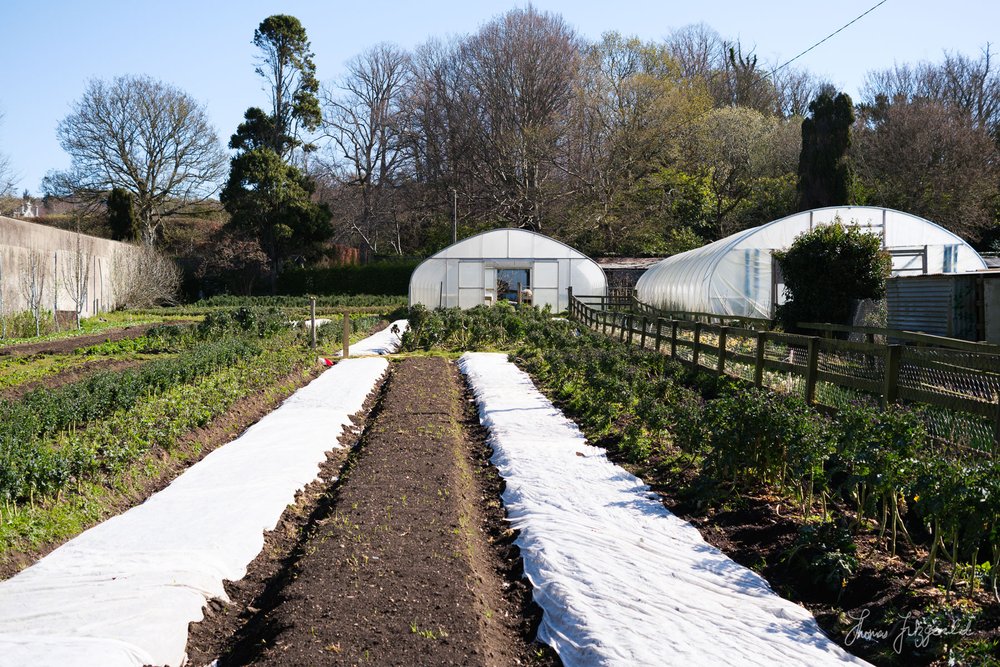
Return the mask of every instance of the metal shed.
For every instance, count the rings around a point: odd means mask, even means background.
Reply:
[[[537,233],[520,229],[499,229],[482,233],[462,240],[444,249],[418,265],[411,277],[409,291],[409,305],[421,304],[429,308],[446,307],[470,308],[503,300],[516,301],[519,292],[526,288],[531,290],[531,302],[537,307],[550,306],[554,312],[568,308],[568,287],[578,294],[605,296],[608,286],[604,273],[598,264],[580,252],[561,242]]]
[[[637,297],[641,301],[665,310],[710,313],[724,315],[771,318],[776,306],[784,301],[784,287],[772,251],[789,247],[796,237],[819,226],[840,222],[880,236],[884,248],[893,256],[893,276],[935,273],[959,273],[985,270],[986,264],[974,249],[958,236],[930,221],[907,213],[879,207],[830,207],[798,213],[755,228],[748,229],[699,248],[667,258],[646,271],[637,283]]]

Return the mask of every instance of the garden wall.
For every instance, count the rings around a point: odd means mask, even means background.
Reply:
[[[14,313],[29,310],[25,281],[29,278],[32,255],[37,258],[42,287],[42,310],[75,311],[75,305],[71,297],[70,279],[79,249],[88,266],[86,298],[82,315],[87,316],[115,309],[115,302],[112,272],[115,254],[132,252],[134,247],[127,244],[0,216],[0,288],[4,313]]]

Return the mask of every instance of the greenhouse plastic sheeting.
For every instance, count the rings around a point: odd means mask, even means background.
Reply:
[[[408,328],[408,321],[404,319],[392,322],[387,328],[355,343],[350,346],[348,354],[352,357],[389,354],[398,351],[401,343],[401,337]],[[337,353],[337,356],[342,356],[342,351]]]
[[[696,249],[672,256],[654,265],[641,276],[636,286],[637,298],[643,302],[663,310],[768,318],[772,317],[772,291],[775,287],[772,266],[772,251],[789,247],[798,235],[839,219],[844,224],[880,236],[885,249],[893,255],[893,275],[951,273],[984,270],[985,263],[975,250],[959,237],[930,221],[894,210],[875,207],[830,207],[800,213],[732,235]],[[783,301],[782,287],[778,285],[778,303]]]
[[[148,501],[81,534],[0,586],[0,665],[15,667],[53,665],[108,667],[151,664],[179,666],[184,661],[189,622],[199,621],[207,599],[225,596],[223,580],[240,580],[264,544],[264,532],[273,529],[296,492],[315,479],[328,451],[339,446],[337,439],[389,366],[385,359],[369,358],[342,361],[296,393],[234,441],[213,451]]]
[[[590,665],[756,665],[767,666],[867,664],[839,648],[824,635],[809,612],[773,593],[764,579],[707,544],[695,528],[671,514],[640,480],[609,461],[601,449],[587,445],[579,430],[536,390],[529,377],[506,360],[503,354],[467,353],[459,360],[461,370],[468,376],[494,451],[493,460],[505,482],[504,501],[533,591],[534,599],[543,610],[538,638],[554,647],[567,667]]]
[[[537,307],[549,306],[555,313],[568,308],[568,290],[571,286],[576,295],[605,295],[607,290],[606,276],[600,266],[590,258],[560,241],[523,229],[496,229],[460,240],[423,261],[412,273],[409,286],[409,302],[411,306],[421,304],[428,308],[449,307],[469,308],[495,302],[504,296],[498,292],[498,272],[506,269],[527,271],[528,287],[533,291],[532,302]]]

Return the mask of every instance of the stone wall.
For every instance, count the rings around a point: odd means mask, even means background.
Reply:
[[[134,252],[135,248],[128,244],[94,237],[0,216],[0,288],[4,313],[14,313],[28,310],[25,282],[30,271],[32,256],[36,258],[43,285],[42,309],[50,311],[75,311],[76,305],[71,297],[73,266],[79,253],[86,260],[89,270],[85,302],[82,315],[87,316],[115,309],[113,270],[117,254]]]

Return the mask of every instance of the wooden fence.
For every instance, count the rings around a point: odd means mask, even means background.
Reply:
[[[953,349],[843,340],[827,337],[798,335],[753,328],[672,318],[626,310],[608,298],[570,296],[570,317],[591,328],[644,348],[656,350],[686,364],[741,378],[760,386],[801,394],[807,403],[834,409],[863,397],[876,397],[883,406],[900,401],[926,405],[928,428],[935,439],[979,451],[995,451],[1000,440],[1000,354],[968,349]]]

